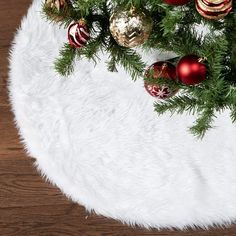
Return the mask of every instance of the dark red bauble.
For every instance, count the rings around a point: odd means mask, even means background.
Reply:
[[[169,62],[164,61],[160,61],[155,63],[148,68],[145,73],[145,77],[150,77],[150,76],[158,82],[158,78],[177,79],[176,71],[176,67],[172,64]],[[170,97],[174,95],[177,91],[177,90],[170,89],[168,86],[164,85],[152,84],[146,81],[145,80],[144,85],[144,86],[147,92],[152,96],[161,99],[165,99]]]
[[[170,5],[174,5],[177,6],[186,4],[192,0],[164,0],[164,2]]]
[[[207,68],[205,64],[203,62],[202,58],[199,57],[195,55],[188,55],[181,58],[177,65],[177,72],[178,78],[183,84],[190,85],[194,85],[199,83],[205,80],[206,78],[207,72]]]
[[[79,20],[81,21],[70,24],[69,28],[68,29],[68,38],[70,45],[71,45],[75,48],[79,48],[84,47],[87,43],[87,42],[90,38],[89,30],[88,29],[86,25],[84,20]]]

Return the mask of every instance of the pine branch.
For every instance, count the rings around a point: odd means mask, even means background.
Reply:
[[[234,124],[236,121],[236,105],[233,105],[229,107],[231,111],[230,114],[231,119]]]
[[[142,60],[141,56],[133,50],[131,49],[119,46],[111,37],[110,41],[110,45],[107,49],[110,54],[110,62],[108,62],[108,68],[110,67],[116,68],[116,65],[119,65],[123,67],[130,75],[133,80],[135,80],[139,77],[143,75],[143,72],[146,66],[144,62]]]
[[[118,70],[116,64],[116,59],[117,58],[113,57],[107,62],[108,71],[113,72],[118,72]]]
[[[235,3],[232,12],[222,20],[208,20],[201,16],[195,8],[195,2],[191,1],[182,7],[174,7],[166,4],[161,0],[116,0],[112,1],[100,0],[73,0],[73,5],[69,5],[66,11],[59,11],[49,8],[44,5],[43,10],[44,13],[50,21],[57,21],[61,19],[60,24],[66,27],[73,21],[78,21],[82,16],[86,19],[88,28],[90,29],[91,39],[84,48],[76,49],[66,43],[60,52],[60,56],[55,63],[56,70],[62,75],[67,76],[73,72],[74,60],[84,58],[91,60],[95,63],[99,63],[99,55],[100,51],[108,53],[109,61],[107,62],[108,70],[116,72],[119,66],[122,66],[131,76],[135,80],[139,77],[143,77],[144,71],[146,66],[141,57],[135,50],[119,46],[112,37],[109,28],[109,19],[112,13],[118,8],[129,10],[132,5],[140,9],[144,8],[148,10],[154,22],[153,29],[149,38],[143,45],[141,49],[149,51],[155,49],[174,53],[178,58],[189,54],[193,54],[208,58],[206,62],[208,71],[207,78],[200,84],[193,86],[184,85],[178,81],[161,78],[157,80],[151,77],[143,79],[149,83],[167,86],[174,90],[180,90],[182,93],[164,101],[159,101],[154,104],[156,112],[160,114],[167,112],[183,114],[186,111],[191,114],[197,114],[199,116],[194,125],[190,130],[195,135],[202,138],[207,130],[211,128],[216,113],[230,108],[232,121],[236,122],[236,8]],[[207,35],[197,33],[196,24],[202,24],[208,27],[209,31]],[[176,58],[173,63],[177,63]]]
[[[57,23],[61,26],[63,26],[63,25],[67,28],[72,21],[78,19],[82,18],[78,16],[82,15],[80,13],[80,12],[75,11],[71,4],[68,4],[64,10],[62,7],[62,9],[58,11],[56,8],[52,8],[48,6],[48,5],[44,3],[42,6],[42,15],[49,21],[53,23]]]
[[[208,108],[204,109],[197,120],[196,119],[195,125],[190,128],[190,131],[191,133],[199,138],[203,138],[207,131],[211,128],[212,128],[212,123],[215,117],[214,113],[214,109],[212,108]]]
[[[161,101],[157,102],[154,104],[155,110],[159,115],[161,115],[167,112],[169,112],[172,114],[176,113],[179,114],[184,114],[182,113],[187,112],[190,114],[195,114],[195,113],[197,110],[197,106],[199,105],[197,99],[192,98],[186,95],[178,95],[164,101]]]
[[[73,72],[74,66],[74,61],[76,54],[76,49],[71,46],[70,44],[66,43],[62,49],[61,49],[60,53],[60,57],[56,60],[55,64],[55,68],[58,73],[64,76],[67,76]]]
[[[84,17],[88,16],[93,10],[93,9],[95,10],[101,8],[101,6],[107,2],[106,0],[94,0],[96,1],[92,0],[88,1],[89,0],[78,0],[80,1],[76,1],[74,2],[75,8],[76,10],[81,12],[81,15]]]

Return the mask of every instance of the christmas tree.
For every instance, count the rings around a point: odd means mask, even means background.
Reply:
[[[86,58],[99,64],[98,52],[103,51],[109,55],[107,66],[109,71],[117,72],[117,65],[122,66],[129,73],[133,80],[140,78],[144,79],[144,85],[148,93],[157,98],[154,106],[157,113],[162,114],[168,111],[172,113],[185,113],[196,114],[198,118],[190,129],[193,134],[199,137],[203,137],[207,130],[213,126],[214,119],[218,113],[226,109],[230,110],[232,122],[236,122],[236,4],[231,0],[115,0],[111,1],[99,0],[47,0],[43,5],[43,10],[48,19],[68,28],[68,40],[60,51],[60,56],[55,62],[55,69],[62,75],[67,76],[72,73],[75,60]],[[156,49],[176,53],[176,57],[164,62],[156,62],[152,65],[146,65],[136,50],[136,46],[144,50]],[[206,27],[208,31],[206,34],[198,34],[197,26]]]

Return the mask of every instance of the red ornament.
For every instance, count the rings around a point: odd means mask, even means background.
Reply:
[[[164,0],[164,2],[170,5],[176,5],[174,6],[184,5],[188,3],[189,2],[191,1],[189,0]]]
[[[178,78],[183,84],[190,85],[194,85],[199,83],[206,79],[207,69],[206,65],[202,62],[205,60],[195,55],[188,55],[181,58],[177,65],[177,72]]]
[[[232,0],[195,0],[196,8],[197,10],[201,15],[207,19],[213,20],[217,20],[223,18],[232,10],[233,2]]]
[[[89,31],[86,25],[84,20],[81,20],[78,22],[70,24],[69,28],[68,29],[68,38],[69,42],[72,46],[76,48],[80,48],[86,45],[87,41],[91,38],[90,37]]]
[[[176,67],[172,64],[169,62],[163,61],[159,61],[161,62],[157,62],[150,66],[145,73],[145,77],[150,77],[150,75],[151,75],[153,79],[163,78],[172,79],[177,79],[176,71]],[[156,97],[160,99],[165,99],[170,97],[176,94],[177,90],[170,89],[168,86],[153,84],[150,83],[146,81],[144,82],[144,86],[147,91],[151,96]]]

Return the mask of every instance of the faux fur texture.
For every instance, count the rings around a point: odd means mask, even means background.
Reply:
[[[40,0],[35,0],[15,38],[11,56],[9,85],[11,102],[21,136],[30,155],[36,158],[36,163],[39,169],[51,182],[55,184],[69,197],[74,201],[83,205],[89,210],[93,209],[99,214],[114,218],[130,224],[136,224],[146,227],[176,227],[181,229],[187,226],[196,226],[206,227],[214,224],[226,224],[232,222],[236,217],[236,148],[235,144],[236,128],[232,125],[227,112],[220,115],[216,122],[216,128],[210,131],[202,141],[198,140],[188,133],[187,128],[192,124],[193,118],[186,115],[169,117],[169,113],[158,118],[153,109],[154,99],[145,92],[142,80],[133,83],[121,68],[119,73],[108,73],[105,66],[106,56],[101,55],[101,61],[95,69],[93,64],[83,60],[76,63],[75,73],[68,78],[61,77],[56,74],[53,67],[53,61],[58,55],[59,49],[66,40],[67,36],[66,31],[46,22],[40,15],[41,5]],[[145,56],[148,62],[152,63],[163,58],[156,51]]]

